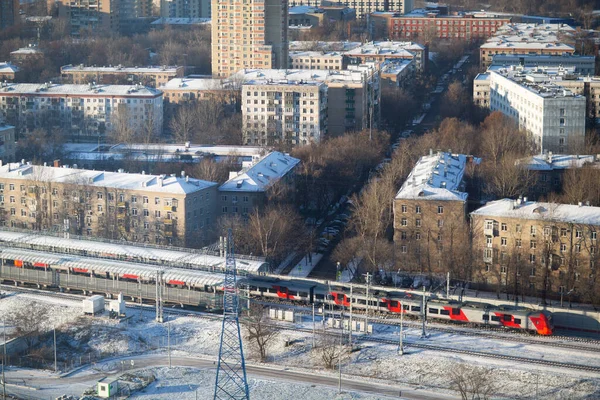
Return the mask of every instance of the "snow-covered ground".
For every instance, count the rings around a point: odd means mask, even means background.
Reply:
[[[462,365],[478,366],[492,371],[495,398],[512,399],[516,398],[529,399],[537,397],[547,399],[600,399],[600,374],[587,372],[426,350],[410,347],[411,342],[535,358],[600,366],[600,353],[567,350],[554,347],[467,336],[456,333],[432,332],[429,339],[420,340],[420,329],[409,327],[406,331],[407,354],[399,357],[396,345],[360,341],[360,350],[351,353],[343,362],[342,369],[345,379],[432,390],[441,394],[457,394],[451,388],[451,371]],[[120,323],[104,318],[82,317],[80,304],[72,300],[64,300],[27,294],[14,294],[0,300],[0,316],[7,314],[19,307],[26,307],[33,301],[46,306],[51,316],[49,325],[60,324],[63,338],[72,350],[79,347],[117,357],[130,357],[136,354],[165,354],[169,332],[172,357],[182,359],[189,356],[212,359],[218,355],[220,332],[220,321],[189,316],[168,314],[168,323],[155,323],[153,310],[141,312],[129,309],[129,321]],[[283,367],[323,376],[337,377],[337,372],[325,369],[318,351],[313,350],[312,321],[305,320],[296,325],[288,324],[290,330],[282,331],[269,350],[268,365]],[[181,368],[166,369],[158,366],[151,371],[158,379],[142,392],[132,397],[138,399],[195,399],[196,391],[199,399],[211,398],[214,370]],[[288,382],[284,380],[252,376],[250,382],[253,398],[327,399],[344,398],[369,399],[382,398],[362,393],[347,393],[341,397],[336,397],[337,390],[333,387]],[[398,340],[397,327],[375,324],[375,336],[382,338]],[[118,373],[118,363],[117,370],[85,368],[69,375],[69,379],[82,379],[96,371]],[[64,389],[58,381],[53,385],[66,393],[78,394],[82,393],[82,384],[72,385],[66,379]],[[245,344],[248,364],[261,365],[255,353]],[[309,328],[309,332],[293,330],[294,326]],[[7,378],[19,376],[19,371],[12,370]],[[319,323],[315,331],[320,332],[322,328]]]

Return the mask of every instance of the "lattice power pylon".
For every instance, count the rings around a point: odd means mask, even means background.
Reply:
[[[232,234],[229,229],[226,246],[226,270],[223,288],[224,296],[223,295],[224,309],[220,346],[214,396],[215,400],[244,399],[249,400],[249,391],[247,382],[245,364],[239,323],[238,290],[236,284],[236,266]]]

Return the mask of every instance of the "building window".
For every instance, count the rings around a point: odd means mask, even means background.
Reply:
[[[402,205],[401,207],[401,211],[402,213],[406,213],[407,211],[407,205]]]
[[[506,237],[502,237],[501,240],[501,245],[503,246],[507,246],[507,239]]]
[[[223,201],[223,202],[227,201],[227,195],[222,195],[221,197],[221,201]]]
[[[438,214],[443,214],[444,209],[443,206],[438,206]]]
[[[535,277],[536,275],[536,268],[531,268],[530,273],[530,277]]]
[[[597,233],[596,231],[592,231],[591,234],[591,238],[592,240],[596,240],[597,238]]]
[[[536,228],[535,226],[531,226],[530,229],[530,233],[532,237],[535,237],[536,235]]]
[[[531,240],[530,243],[530,249],[536,249],[537,245],[536,241],[535,240]]]
[[[103,198],[103,193],[101,192],[97,192],[97,198],[98,200],[102,200]],[[55,188],[54,190],[56,190]]]
[[[144,217],[148,217],[149,215],[149,210],[147,209],[143,209],[143,215]]]
[[[147,196],[143,196],[143,204],[148,204],[149,202],[149,198]]]
[[[486,239],[486,243],[487,247],[492,247],[493,243],[493,238],[489,236],[487,236]]]
[[[567,248],[566,244],[561,244],[560,247],[560,251],[562,252],[566,252]]]
[[[401,222],[401,226],[407,226],[407,220],[406,218],[402,218]]]
[[[154,213],[156,218],[160,218],[161,214],[161,211],[159,210],[155,210],[155,212]]]
[[[506,223],[502,223],[501,226],[501,231],[507,231],[507,225]]]
[[[515,229],[516,232],[518,233],[522,232],[522,228],[520,224],[516,224]]]
[[[483,229],[488,230],[493,230],[493,228],[494,222],[490,220],[486,220],[485,223],[485,228]]]
[[[501,266],[500,269],[501,274],[506,274],[507,272],[507,267],[505,266]]]
[[[440,220],[437,221],[437,225],[439,228],[443,227],[444,221],[440,219]]]
[[[407,252],[407,247],[406,245],[402,245],[401,248],[401,252],[404,254],[408,253]]]
[[[560,233],[561,237],[567,237],[567,229],[565,228],[561,228]]]
[[[415,208],[415,212],[416,214],[420,214],[421,212],[421,206],[418,206],[418,204]]]
[[[582,238],[582,231],[580,230],[576,230],[576,238]]]
[[[535,254],[531,254],[529,255],[530,263],[535,263],[536,261],[536,256]]]
[[[415,223],[416,227],[421,227],[421,219],[416,219]]]
[[[407,239],[407,235],[406,231],[401,231],[401,238],[402,240],[406,240]]]

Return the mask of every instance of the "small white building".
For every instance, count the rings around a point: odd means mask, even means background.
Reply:
[[[118,379],[104,378],[97,382],[97,391],[98,397],[103,398],[110,398],[116,396],[118,392]]]

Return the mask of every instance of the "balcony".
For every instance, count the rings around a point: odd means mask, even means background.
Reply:
[[[163,206],[164,211],[176,211],[176,207],[171,205],[164,205],[164,208]]]
[[[165,226],[166,225],[172,226],[173,225],[173,221],[175,220],[172,219],[165,219],[164,222]]]

